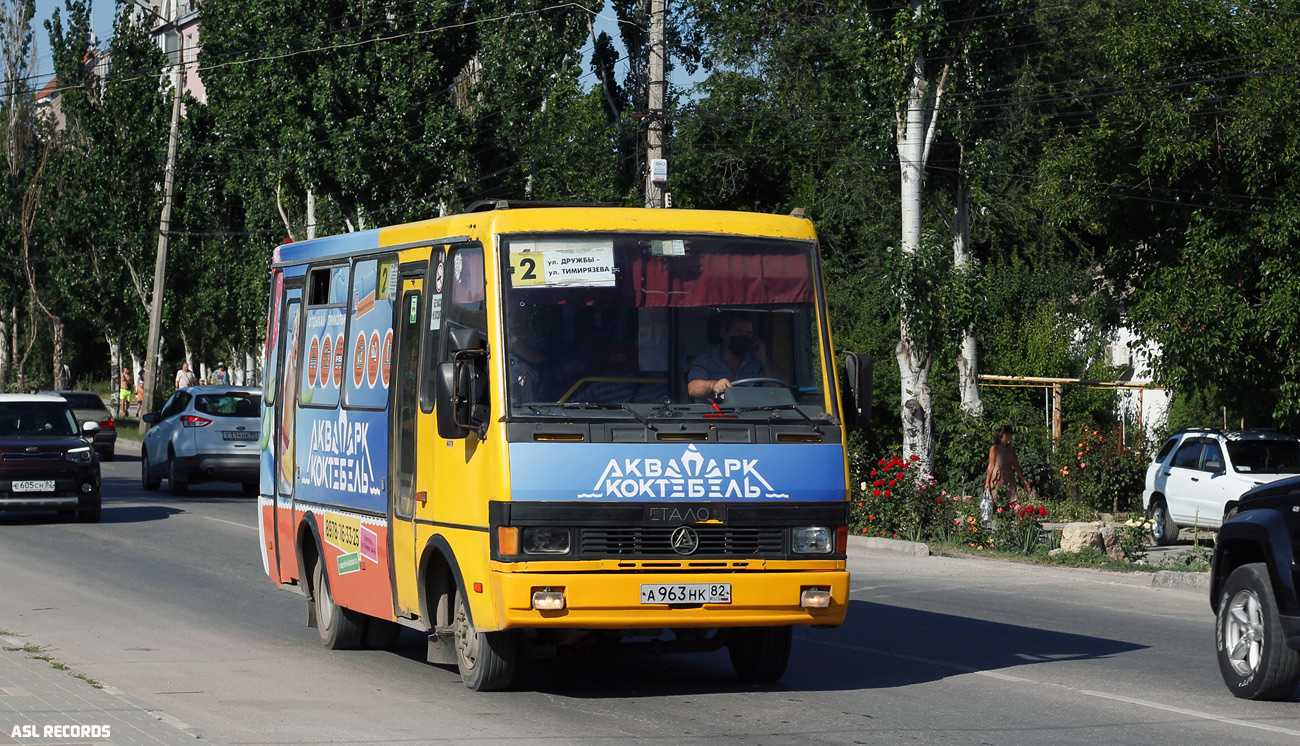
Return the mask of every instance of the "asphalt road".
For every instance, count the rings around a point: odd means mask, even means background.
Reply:
[[[263,574],[257,548],[255,500],[239,496],[237,484],[195,488],[184,499],[138,490],[138,461],[122,457],[105,466],[105,511],[99,525],[60,522],[52,516],[0,515],[0,629],[22,634],[77,671],[116,687],[197,729],[205,743],[306,744],[542,743],[551,744],[1214,744],[1295,743],[1300,736],[1300,702],[1250,703],[1232,698],[1220,680],[1212,647],[1212,616],[1202,595],[1147,586],[1149,578],[971,560],[855,555],[849,623],[838,630],[799,630],[789,671],[777,686],[749,686],[736,682],[725,653],[656,657],[646,654],[525,664],[513,692],[475,694],[464,688],[455,669],[425,664],[420,638],[412,633],[401,651],[330,652],[320,646],[301,597],[275,588]]]

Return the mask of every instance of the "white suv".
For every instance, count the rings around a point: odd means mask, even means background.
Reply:
[[[172,495],[184,495],[190,484],[206,482],[238,482],[246,495],[256,495],[259,484],[259,447],[261,394],[258,389],[228,386],[197,386],[177,390],[168,400],[160,412],[147,414],[143,419],[152,426],[145,435],[141,460],[141,483],[146,491],[158,490],[162,478],[167,478]]]
[[[1250,489],[1289,476],[1300,475],[1300,440],[1281,432],[1269,430],[1251,430],[1223,431],[1197,428],[1180,431],[1170,436],[1156,455],[1147,470],[1143,500],[1147,516],[1155,521],[1153,536],[1157,544],[1166,545],[1177,539],[1180,527],[1196,526],[1215,529],[1235,513],[1238,498]]]

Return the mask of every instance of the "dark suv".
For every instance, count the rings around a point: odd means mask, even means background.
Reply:
[[[1300,476],[1267,483],[1240,496],[1236,515],[1224,522],[1217,533],[1211,576],[1210,601],[1216,613],[1216,646],[1220,669],[1227,686],[1237,697],[1260,700],[1276,700],[1290,697],[1300,680],[1300,568]]]
[[[98,427],[97,423],[86,422],[80,429],[67,401],[56,395],[28,395],[0,394],[0,511],[53,510],[64,516],[75,514],[84,522],[98,522],[101,515],[101,487],[100,466],[91,445]]]

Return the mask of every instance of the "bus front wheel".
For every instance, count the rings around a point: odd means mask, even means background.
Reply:
[[[467,602],[461,589],[457,589],[453,624],[455,649],[458,668],[467,687],[474,691],[497,691],[507,688],[513,679],[516,649],[515,638],[510,631],[482,632],[476,630],[468,613]]]
[[[364,630],[362,615],[356,612],[337,605],[333,600],[323,560],[318,560],[315,564],[313,579],[314,602],[316,606],[316,617],[318,630],[322,643],[331,650],[356,649],[362,641]]]
[[[783,675],[788,665],[792,642],[792,627],[773,627],[735,628],[729,631],[728,650],[731,661],[738,676],[744,681],[763,683],[776,681]]]

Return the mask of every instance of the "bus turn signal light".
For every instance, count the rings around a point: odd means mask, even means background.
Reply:
[[[817,588],[806,588],[802,591],[801,598],[801,608],[829,608],[831,600],[831,595],[829,589]]]
[[[565,598],[563,591],[544,590],[542,591],[535,591],[532,596],[532,608],[536,610],[561,610],[565,608]]]
[[[499,551],[502,556],[517,556],[519,553],[519,529],[516,527],[509,527],[503,526],[497,528],[498,538],[498,547]]]

